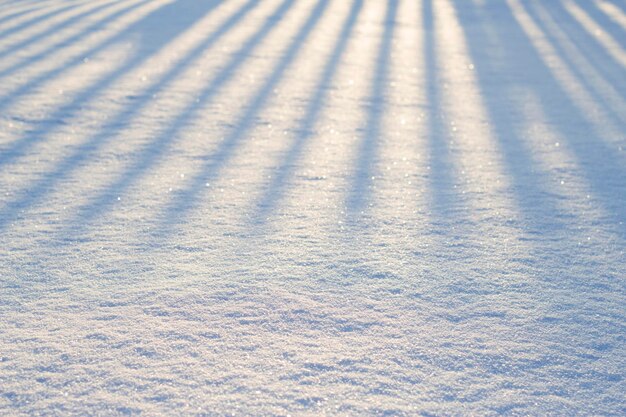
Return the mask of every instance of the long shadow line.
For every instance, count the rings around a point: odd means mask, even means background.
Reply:
[[[65,120],[81,109],[84,104],[93,100],[100,92],[105,91],[118,79],[144,63],[148,58],[148,54],[144,55],[136,55],[124,62],[119,67],[76,95],[72,100],[58,108],[43,121],[39,123],[39,128],[30,131],[20,139],[13,141],[0,155],[0,167],[24,155],[29,146],[36,144],[44,140],[46,134],[49,134],[56,124],[63,124]],[[71,67],[82,64],[85,56],[96,54],[126,37],[135,30],[140,30],[145,20],[160,14],[167,14],[167,10],[172,7],[172,3],[150,12],[140,20],[134,22],[123,32],[119,33],[104,41],[67,63],[43,74],[25,84],[12,94],[0,100],[0,111],[5,109],[20,97],[35,89],[48,80],[63,73]],[[169,24],[156,34],[164,44],[184,29]],[[142,6],[149,6],[152,0],[141,0],[132,6],[131,10],[140,8]],[[216,2],[211,2],[209,6],[214,7]]]
[[[0,51],[0,59],[9,55],[10,55],[16,51],[21,50],[34,43],[52,35],[66,27],[71,26],[74,22],[78,22],[112,5],[115,5],[116,0],[110,0],[97,6],[73,15],[66,19],[50,26],[44,30],[30,37],[12,45],[8,48]]]
[[[571,37],[584,55],[588,57],[591,63],[593,63],[598,71],[604,74],[605,79],[609,80],[617,91],[626,91],[626,78],[624,74],[625,69],[605,48],[598,40],[598,39],[590,34],[585,27],[567,11],[561,2],[550,2],[541,6],[550,14],[555,22],[557,22],[564,32],[569,33]]]
[[[611,120],[611,122],[618,126],[623,125],[626,115],[623,111],[619,111],[608,104],[606,99],[597,90],[591,83],[586,75],[579,69],[580,67],[572,58],[562,45],[553,29],[549,27],[539,15],[534,4],[527,9],[536,24],[546,36],[547,40],[558,54],[562,61],[566,63],[568,68],[575,76],[577,80],[584,88],[586,92],[594,98],[594,101]],[[569,41],[573,48],[577,48],[576,43],[571,37],[569,33],[560,31],[567,39],[565,42]],[[614,89],[610,82],[595,71],[598,77],[599,77]],[[586,60],[594,71],[595,67],[587,58],[581,58]]]
[[[47,80],[57,76],[73,66],[84,63],[83,59],[103,50],[120,39],[124,36],[124,32],[118,32],[89,49],[78,52],[79,56],[76,56],[64,63],[60,62],[54,68],[47,70],[36,77],[28,80],[22,85],[0,98],[0,110],[7,108],[12,104],[20,97],[34,90]],[[148,9],[153,0],[140,0],[132,4],[129,8],[125,9],[127,13],[134,9],[138,8],[144,4]],[[129,25],[126,32],[130,32],[133,26],[138,26],[140,22],[136,21]]]
[[[257,204],[256,212],[251,218],[256,222],[264,222],[267,216],[281,199],[286,187],[285,183],[292,174],[304,149],[314,134],[313,130],[325,103],[334,78],[342,60],[358,17],[362,9],[363,0],[354,0],[332,52],[329,57],[314,90],[315,92],[309,103],[304,117],[300,120],[296,135],[290,148],[284,157],[277,171],[273,174],[271,182]]]
[[[23,9],[1,16],[0,17],[0,24],[4,23],[6,21],[14,19],[24,15],[30,12],[32,12],[40,9],[47,6],[40,6],[37,4],[33,5],[30,5],[33,7],[26,7]]]
[[[327,8],[329,0],[319,0],[304,24],[289,45],[281,58],[264,84],[259,90],[238,119],[233,130],[226,138],[222,140],[217,149],[212,153],[211,158],[191,180],[184,190],[177,192],[172,198],[172,203],[165,208],[163,216],[164,225],[163,236],[167,236],[172,230],[174,225],[179,224],[184,217],[197,203],[208,181],[214,181],[221,169],[231,157],[246,134],[254,124],[255,116],[261,109],[270,97],[276,85],[280,82],[284,75],[296,58],[306,40],[311,34]]]
[[[446,222],[453,219],[458,220],[459,212],[462,208],[462,203],[458,195],[454,190],[455,179],[453,175],[454,165],[450,158],[450,150],[448,146],[448,133],[445,121],[446,113],[442,101],[440,90],[442,81],[438,75],[437,53],[438,53],[435,22],[435,17],[433,9],[433,0],[422,0],[423,49],[423,63],[425,74],[425,84],[428,109],[428,125],[427,129],[428,141],[429,178],[428,185],[430,192],[430,217],[436,226],[443,226],[437,222]]]
[[[605,7],[608,6],[610,10],[604,10],[601,6],[597,4],[598,2],[597,0],[595,5],[600,12],[613,24],[617,27],[625,31],[626,31],[626,22],[623,21],[622,18],[626,18],[626,7],[620,7],[624,5],[622,5],[613,1],[605,0]],[[611,17],[611,9],[615,9],[614,13],[615,15]]]
[[[289,11],[296,0],[284,0],[265,21],[261,28],[251,35],[246,42],[226,65],[199,94],[196,101],[192,101],[172,120],[167,128],[153,140],[140,152],[144,156],[125,171],[115,183],[105,189],[91,202],[81,208],[76,220],[69,223],[73,233],[77,233],[88,225],[89,220],[95,217],[108,208],[111,202],[111,197],[114,193],[118,195],[133,184],[146,171],[162,157],[171,143],[176,140],[176,136],[207,102],[213,98],[230,79],[234,77],[239,69],[263,40],[272,32],[276,25],[276,21]],[[88,158],[88,154],[94,152],[93,146],[101,144],[121,130],[116,128],[114,132],[105,131],[92,138],[87,145],[79,148],[65,164],[66,168],[58,170],[59,174],[50,177],[61,175],[67,176],[72,168]],[[196,49],[198,53],[207,48],[225,34],[255,6],[259,3],[259,0],[249,0],[238,12],[233,15]],[[136,106],[121,113],[111,126],[122,126],[127,124],[139,111],[144,106]],[[167,75],[167,82],[161,82],[159,88],[163,88],[164,84],[174,81],[179,73],[191,62],[191,58],[186,60],[186,64]],[[144,96],[152,97],[152,90]]]
[[[586,40],[592,40],[592,43],[597,42],[578,21],[571,16],[568,11],[562,9],[558,14],[548,6],[536,4],[535,7],[541,7],[546,14],[557,24],[562,32],[566,34],[573,44],[577,45],[578,49],[582,55],[588,57],[588,61],[612,88],[625,98],[623,93],[626,89],[626,77],[623,78],[624,70],[619,68],[619,63],[615,62],[612,56],[606,51],[602,45],[598,44],[596,48],[591,48],[591,51],[597,54],[595,57],[589,54],[589,48],[585,47],[587,44]],[[539,27],[539,20],[529,6],[524,8],[530,16],[535,17],[533,20]],[[623,120],[624,114],[618,110],[612,110],[622,116],[618,124],[622,129],[626,128]],[[603,64],[608,60],[615,64],[618,68],[610,68]],[[595,102],[599,105],[606,105],[606,107],[613,108],[606,104],[604,99],[600,98]],[[577,70],[577,65],[571,65],[569,69],[573,72]],[[554,3],[562,7],[559,1]],[[580,115],[586,117],[585,113]]]
[[[386,14],[384,20],[384,29],[376,58],[371,89],[366,106],[367,112],[367,119],[356,156],[351,189],[346,200],[348,219],[352,218],[364,210],[370,199],[371,190],[373,183],[372,177],[375,173],[375,166],[378,149],[382,133],[381,128],[383,114],[387,103],[387,87],[389,80],[389,71],[393,38],[396,25],[395,21],[398,7],[398,0],[388,0]]]
[[[591,187],[590,193],[598,197],[599,202],[615,220],[616,229],[622,238],[626,238],[626,184],[626,168],[623,155],[619,154],[617,149],[610,147],[605,141],[600,138],[604,132],[589,121],[587,115],[573,105],[552,73],[546,66],[541,67],[545,72],[543,79],[549,81],[549,88],[538,86],[534,88],[543,98],[541,103],[547,103],[552,96],[565,97],[558,109],[553,106],[543,105],[544,112],[556,130],[560,131],[560,136],[566,139],[574,154],[579,167],[589,182]],[[571,134],[563,127],[563,113],[571,115],[571,119],[578,120],[579,124],[587,135],[584,142],[571,138]],[[617,91],[626,91],[626,79],[622,88],[617,87]],[[622,131],[626,131],[626,124],[622,122],[619,125]],[[604,58],[609,59],[609,55],[605,53]],[[595,67],[604,67],[597,63]],[[592,141],[588,137],[598,138]],[[538,51],[533,49],[533,53],[538,54]],[[594,169],[601,166],[603,169]],[[531,45],[529,38],[527,44]],[[528,35],[523,31],[524,36]]]
[[[608,17],[599,7],[595,1],[590,1],[586,0],[582,1],[578,0],[572,0],[577,4],[579,8],[584,9],[596,23],[609,33],[613,38],[622,48],[626,48],[626,27],[621,26],[616,22]]]
[[[614,5],[619,9],[623,12],[622,13],[626,14],[626,5],[619,1],[613,0],[607,0]]]
[[[33,186],[29,188],[23,197],[5,206],[0,212],[0,231],[6,226],[8,221],[15,217],[20,210],[30,206],[54,189],[54,185],[67,177],[118,133],[152,100],[153,95],[170,83],[176,80],[177,76],[198,56],[207,48],[228,32],[241,19],[258,4],[260,0],[250,0],[190,52],[174,67],[163,76],[160,81],[144,92],[142,100],[129,108],[125,108],[107,122],[107,126],[101,129],[84,143],[78,146],[72,154],[59,163],[53,171],[48,173]],[[163,33],[165,42],[175,37],[175,33]],[[176,32],[184,30],[187,24],[180,24]],[[199,15],[192,18],[198,20],[204,16]],[[148,55],[140,60],[148,60]],[[213,2],[210,7],[215,7]]]
[[[457,5],[457,15],[466,40],[471,62],[476,62],[475,72],[479,91],[484,103],[495,136],[500,144],[499,148],[505,162],[503,167],[506,177],[510,181],[516,204],[519,209],[519,215],[524,220],[523,229],[527,235],[539,235],[545,230],[559,230],[565,225],[558,215],[547,217],[543,213],[559,213],[560,211],[554,201],[554,197],[546,185],[548,183],[534,160],[523,136],[517,127],[519,108],[514,113],[511,108],[515,103],[509,102],[508,97],[515,97],[514,85],[508,84],[503,88],[495,83],[489,81],[496,77],[509,73],[514,74],[518,72],[514,63],[517,58],[517,52],[505,46],[501,49],[502,53],[502,64],[498,65],[484,48],[484,44],[489,44],[490,36],[497,34],[498,25],[491,25],[485,15],[477,13],[476,8]],[[478,27],[478,36],[472,37],[472,31],[467,27]],[[528,67],[534,67],[534,62],[524,62]],[[498,13],[498,18],[502,19],[502,13]],[[504,35],[501,39],[508,39]],[[487,28],[493,29],[491,33]],[[471,12],[467,13],[468,8]]]
[[[138,7],[138,5],[145,2],[131,3],[126,5],[122,8],[113,12],[109,15],[102,18],[69,37],[59,42],[49,46],[46,50],[27,58],[22,61],[16,63],[11,66],[0,71],[0,79],[4,78],[19,70],[21,71],[25,68],[39,61],[80,40],[87,34],[102,28],[134,8]],[[108,8],[115,9],[116,6],[119,6],[119,2],[115,2],[114,5]]]
[[[25,21],[11,28],[4,31],[0,32],[0,39],[4,39],[4,40],[8,39],[8,36],[18,33],[36,24],[58,15],[66,11],[70,10],[79,6],[79,3],[74,3],[49,11],[43,13]]]
[[[563,227],[562,215],[557,215],[563,211],[553,202],[556,198],[548,187],[549,179],[536,173],[535,164],[526,145],[526,140],[514,127],[519,123],[517,119],[518,110],[513,112],[504,98],[515,95],[516,87],[524,87],[537,94],[542,103],[554,103],[554,97],[561,98],[558,105],[542,106],[550,124],[564,139],[569,135],[560,128],[558,111],[571,114],[585,130],[589,130],[581,116],[573,106],[535,50],[531,46],[531,41],[512,14],[508,7],[502,7],[502,12],[498,14],[498,19],[501,23],[493,26],[496,34],[505,26],[508,31],[501,36],[509,40],[513,34],[513,42],[517,39],[515,51],[508,48],[504,50],[504,67],[496,67],[488,55],[484,55],[483,45],[488,37],[485,27],[490,24],[478,16],[474,8],[457,5],[458,16],[466,36],[472,61],[479,63],[476,67],[480,90],[485,99],[490,120],[501,143],[501,147],[517,199],[518,204],[535,227],[534,232],[539,233],[543,230],[553,230]],[[596,193],[604,194],[596,186],[614,182],[615,178],[606,178],[607,174],[624,178],[623,168],[617,166],[611,157],[595,150],[601,143],[591,149],[573,140],[568,141],[581,163],[581,168],[587,173],[586,177],[594,186]],[[515,83],[510,82],[504,85],[496,85],[492,82],[493,74],[499,71],[518,73],[521,65],[536,69],[532,76],[542,82],[539,84],[528,77]],[[611,167],[595,179],[587,164]],[[612,209],[613,214],[623,217],[624,209],[606,202],[607,196],[603,196],[604,205]],[[472,39],[471,32],[466,27],[472,27],[479,31],[481,38]],[[546,218],[545,213],[558,213],[550,218]],[[581,157],[586,152],[592,158]],[[475,21],[482,21],[481,25],[475,25]]]
[[[34,13],[39,10],[43,10],[49,8],[57,3],[53,0],[42,1],[38,1],[34,0],[28,1],[21,1],[7,2],[0,5],[0,13],[6,13],[0,16],[2,21],[6,20],[26,14],[30,12]]]

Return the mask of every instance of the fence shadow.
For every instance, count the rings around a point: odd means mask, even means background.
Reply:
[[[292,143],[274,172],[271,181],[256,204],[255,210],[250,219],[255,223],[264,223],[268,216],[277,206],[287,190],[288,182],[299,162],[306,147],[315,134],[315,126],[319,119],[320,114],[322,113],[336,74],[341,64],[355,25],[363,6],[363,0],[355,0],[352,4],[349,14],[346,18],[339,35],[325,63],[318,81],[314,87],[303,118],[299,122]]]
[[[363,128],[363,133],[358,143],[354,163],[351,186],[346,197],[346,212],[349,220],[355,220],[369,205],[371,198],[373,183],[373,179],[376,175],[376,164],[379,151],[379,145],[382,134],[382,121],[386,108],[392,45],[396,23],[396,16],[398,8],[398,0],[388,0],[383,31],[374,64],[373,78],[370,92],[365,105],[367,119]]]
[[[75,148],[71,154],[59,161],[51,171],[46,173],[16,199],[0,209],[0,230],[7,226],[9,221],[19,215],[19,212],[41,200],[59,183],[92,157],[100,149],[128,124],[141,108],[145,107],[152,99],[153,94],[164,88],[172,81],[210,44],[234,26],[238,19],[250,9],[259,0],[250,0],[242,9],[238,18],[230,21],[197,47],[140,97],[111,118],[105,126]],[[89,103],[97,93],[111,86],[115,81],[147,61],[152,54],[148,53],[144,55],[136,54],[123,65],[107,75],[97,83],[84,90],[69,103],[56,110],[50,118],[61,118],[76,110],[85,103]],[[208,2],[196,13],[188,13],[186,18],[180,18],[166,28],[150,35],[151,47],[155,54],[172,39],[212,11],[217,4],[216,2]],[[0,156],[0,165],[18,157],[27,152],[27,146],[43,140],[50,131],[50,126],[43,126],[34,131],[30,131]],[[132,26],[126,31],[115,36],[119,40],[136,35],[148,23],[147,19],[154,19],[158,21],[171,14],[172,10],[166,8],[157,10]],[[179,8],[183,2],[192,6],[198,4],[191,0],[176,3]]]
[[[230,133],[223,139],[198,172],[192,177],[184,188],[174,193],[169,204],[165,208],[159,217],[162,221],[161,237],[166,237],[184,220],[187,213],[197,205],[200,198],[206,193],[206,182],[213,182],[241,144],[246,139],[246,135],[254,125],[256,116],[263,108],[270,98],[273,91],[283,78],[286,72],[297,58],[302,47],[316,27],[327,8],[330,0],[319,0],[299,30],[294,36],[268,76],[263,84],[248,103],[246,103],[242,112],[237,118]],[[269,26],[262,28],[263,36],[270,31],[273,23],[268,20]],[[243,47],[244,56],[248,56],[251,48]],[[205,101],[203,96],[201,102]]]
[[[433,7],[436,0],[423,0],[421,14],[423,20],[419,23],[423,29],[423,61],[417,64],[423,66],[425,76],[424,80],[425,84],[427,107],[428,187],[430,197],[428,211],[431,221],[435,227],[435,233],[439,233],[439,228],[448,227],[450,223],[461,218],[466,208],[464,203],[454,186],[457,181],[454,174],[454,164],[451,158],[451,151],[448,144],[450,139],[449,130],[449,124],[442,98],[442,92],[443,80],[439,77],[437,38],[437,32],[435,16]]]
[[[116,3],[112,0],[108,2],[102,3],[88,9],[72,15],[67,18],[48,26],[43,30],[16,43],[11,44],[10,48],[0,49],[0,60],[12,54],[40,41],[45,39],[70,26],[75,23],[87,18],[115,4]]]
[[[107,90],[114,82],[140,65],[145,62],[145,55],[135,54],[117,68],[81,91],[67,103],[60,106],[26,134],[13,142],[0,153],[0,166],[12,162],[25,154],[29,147],[44,140],[56,126],[56,124],[64,124],[64,121],[73,116],[87,103],[93,100],[98,94]],[[141,39],[144,25],[152,19],[158,20],[167,15],[169,7],[165,6],[165,10],[161,9],[154,10],[139,20],[134,22],[127,28],[70,60],[29,80],[7,96],[0,98],[0,112],[10,108],[18,99],[22,98],[48,82],[83,64],[85,56],[91,56],[99,53],[111,46],[128,39],[133,39],[134,35],[139,34]],[[172,25],[152,38],[154,45],[161,46],[165,45],[169,39],[185,29],[185,25]],[[125,10],[120,16],[127,14],[143,6],[150,6],[150,0],[142,0]],[[213,2],[208,4],[214,6]]]
[[[503,2],[492,15],[480,14],[475,7],[470,7],[457,0],[455,4],[457,13],[466,37],[472,61],[477,63],[476,70],[480,90],[486,104],[490,121],[499,140],[518,206],[527,216],[528,224],[537,232],[547,228],[562,227],[568,215],[559,208],[559,198],[555,192],[555,181],[537,166],[526,138],[520,130],[515,128],[523,116],[522,103],[517,95],[520,90],[527,90],[540,99],[541,109],[550,127],[556,131],[557,136],[567,143],[574,152],[579,168],[603,207],[613,215],[616,223],[626,215],[624,193],[616,195],[626,177],[625,167],[619,163],[619,157],[599,137],[589,146],[590,138],[597,137],[597,131],[571,102],[563,89],[532,44],[531,40],[515,18],[511,9]],[[512,44],[499,50],[503,57],[497,62],[491,59],[486,45],[498,43],[498,37]],[[495,77],[505,82],[494,83]],[[623,238],[625,232],[622,226],[620,233]],[[525,73],[522,68],[533,68]],[[493,24],[496,18],[500,24]]]
[[[29,5],[33,7],[26,6],[24,9],[13,12],[10,12],[4,15],[0,16],[0,24],[3,24],[4,22],[19,18],[21,16],[27,15],[29,13],[34,12],[47,6],[45,5],[34,4],[36,5]],[[3,6],[10,6],[8,3]]]
[[[71,10],[79,6],[77,2],[73,4],[65,5],[54,9],[49,11],[43,10],[43,13],[39,14],[36,11],[34,12],[35,16],[26,19],[13,27],[0,32],[0,39],[2,39],[6,42],[9,36],[12,36],[32,26],[45,21],[61,14],[66,11]],[[11,18],[15,18],[18,16],[14,16]]]
[[[129,2],[129,4],[123,4],[121,8],[119,3],[114,3],[108,4],[100,10],[105,10],[105,14],[111,9],[115,10],[106,16],[99,18],[91,24],[61,41],[53,43],[40,52],[24,58],[5,68],[0,71],[0,80],[13,74],[17,71],[23,71],[32,65],[40,62],[44,59],[52,56],[60,50],[69,47],[82,40],[91,32],[105,28],[111,23],[128,12],[135,8],[137,4],[141,4],[141,2]]]

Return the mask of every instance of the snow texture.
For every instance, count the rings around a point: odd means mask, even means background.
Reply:
[[[619,0],[0,0],[0,416],[143,415],[626,415],[626,4]]]

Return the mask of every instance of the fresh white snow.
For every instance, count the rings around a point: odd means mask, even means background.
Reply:
[[[190,415],[626,415],[626,3],[611,0],[0,0],[0,415]]]

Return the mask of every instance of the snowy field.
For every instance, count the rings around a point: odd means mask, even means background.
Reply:
[[[440,415],[626,415],[626,2],[611,0],[0,0],[0,415],[5,416]]]

